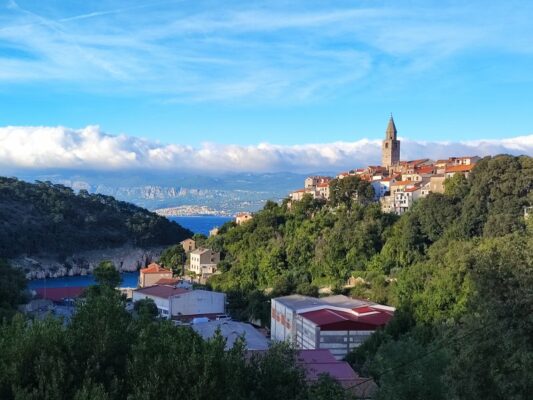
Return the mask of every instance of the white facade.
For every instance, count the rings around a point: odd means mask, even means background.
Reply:
[[[377,200],[385,196],[386,193],[390,191],[390,180],[372,180],[371,184],[374,190],[375,195],[375,199]]]
[[[175,295],[171,297],[171,316],[178,316],[204,315],[208,314],[224,314],[225,310],[225,302],[226,296],[224,293],[201,290],[193,290],[186,293]]]
[[[189,269],[194,272],[198,274],[214,274],[217,270],[217,266],[220,261],[220,253],[213,251],[209,249],[200,248],[190,253],[190,264]]]
[[[149,299],[153,300],[157,307],[160,315],[166,318],[185,316],[208,315],[225,314],[226,295],[224,293],[201,290],[183,290],[176,294],[167,296],[147,293],[142,290],[133,290],[132,301],[135,302],[144,299]]]

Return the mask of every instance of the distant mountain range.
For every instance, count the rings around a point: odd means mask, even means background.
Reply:
[[[280,201],[292,191],[303,186],[303,181],[308,174],[282,173],[263,173],[259,174],[243,173],[214,176],[192,175],[181,175],[169,172],[122,171],[106,172],[48,170],[46,171],[19,171],[3,174],[13,176],[32,182],[36,180],[63,184],[77,190],[86,190],[90,193],[102,193],[153,210],[176,207],[189,208],[192,214],[203,207],[224,214],[233,214],[240,211],[254,211],[260,209],[267,200]]]

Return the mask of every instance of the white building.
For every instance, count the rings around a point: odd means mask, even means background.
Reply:
[[[394,195],[394,212],[399,215],[401,215],[407,211],[413,204],[417,200],[422,196],[422,192],[421,188],[417,186],[413,186],[400,190],[396,191]]]
[[[195,250],[190,253],[190,263],[189,270],[197,274],[202,275],[207,275],[215,273],[217,270],[218,263],[220,262],[220,253],[206,248],[200,248]]]
[[[288,341],[301,349],[329,349],[337,359],[343,358],[349,351],[358,346],[373,332],[380,327],[385,325],[392,317],[395,309],[374,303],[360,300],[355,300],[345,296],[331,296],[323,298],[315,298],[298,295],[293,295],[272,299],[271,304],[271,336],[273,340]]]
[[[183,288],[177,288],[172,286],[158,285],[138,289],[133,291],[132,298],[133,302],[143,299],[152,299],[155,303],[161,316],[168,318],[173,318],[189,320],[195,317],[204,316],[214,319],[216,315],[225,314],[226,295],[224,293],[202,290],[190,290]]]

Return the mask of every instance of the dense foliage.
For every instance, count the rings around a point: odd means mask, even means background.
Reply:
[[[381,213],[378,206],[350,194],[324,204],[309,198],[280,206],[270,203],[249,222],[240,226],[227,225],[218,236],[209,239],[210,244],[222,251],[225,258],[223,274],[212,279],[210,285],[231,292],[230,305],[241,315],[256,319],[261,312],[268,312],[266,292],[272,295],[315,292],[318,286],[397,306],[397,313],[392,323],[347,357],[360,373],[374,378],[379,385],[378,399],[504,399],[526,399],[533,389],[533,218],[524,218],[524,207],[533,204],[533,159],[529,157],[496,156],[482,159],[467,179],[458,174],[447,181],[445,194],[432,194],[418,201],[410,211],[398,218]],[[339,193],[354,193],[355,181]],[[343,286],[351,275],[355,278],[355,287]],[[268,313],[262,319],[268,322]]]
[[[296,365],[293,351],[283,344],[275,346],[266,352],[246,353],[244,341],[238,341],[232,350],[226,351],[224,339],[219,335],[206,342],[189,327],[176,327],[170,321],[154,319],[153,302],[142,302],[133,315],[125,310],[125,301],[118,292],[105,284],[90,289],[86,299],[78,304],[76,313],[68,324],[53,318],[29,321],[19,315],[0,325],[0,398],[4,400],[21,399],[87,400],[188,399],[327,400],[333,392],[337,399],[350,399],[349,393],[343,390],[339,384],[325,377],[315,384],[307,385],[303,371]]]
[[[96,194],[90,194],[82,189],[77,195],[70,188],[45,182],[29,183],[15,179],[0,177],[0,256],[7,258],[22,254],[34,254],[45,253],[67,256],[76,251],[115,247],[127,244],[142,246],[167,245],[178,242],[193,234],[177,224],[137,206],[116,200],[112,197]]]
[[[14,313],[18,305],[24,302],[25,298],[23,292],[26,286],[26,281],[23,273],[19,270],[10,267],[8,263],[4,260],[0,259],[0,322],[6,318],[10,318]]]

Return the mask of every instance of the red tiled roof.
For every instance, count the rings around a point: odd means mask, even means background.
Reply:
[[[329,187],[329,184],[327,183],[321,183],[323,184],[318,184],[317,187]]]
[[[140,273],[145,274],[153,274],[168,273],[172,274],[172,271],[166,269],[155,263],[151,263],[148,267],[145,268],[140,270]]]
[[[358,378],[357,374],[347,362],[336,360],[329,350],[325,349],[317,349],[313,350],[299,350],[296,355],[296,363],[302,366],[306,373],[306,379],[309,381],[317,381],[320,375],[326,373],[339,382],[348,380],[352,381]]]
[[[416,171],[419,173],[432,173],[434,168],[433,165],[427,165],[429,166],[424,166],[418,167]]]
[[[159,285],[175,285],[179,283],[181,279],[177,278],[161,278],[154,284]]]
[[[188,292],[188,290],[183,288],[176,288],[172,286],[156,285],[147,287],[138,289],[137,288],[134,292],[156,297],[164,298],[167,299],[171,296]]]
[[[474,164],[469,164],[471,165],[463,165],[451,166],[447,166],[445,171],[446,173],[451,172],[467,172],[471,170],[474,166]]]
[[[77,298],[85,291],[86,287],[57,287],[55,288],[39,288],[35,289],[38,296],[43,299],[53,300],[51,301],[57,302],[61,301],[66,298]]]
[[[405,192],[413,192],[420,189],[420,187],[414,186],[415,187],[407,188],[406,187]]]

